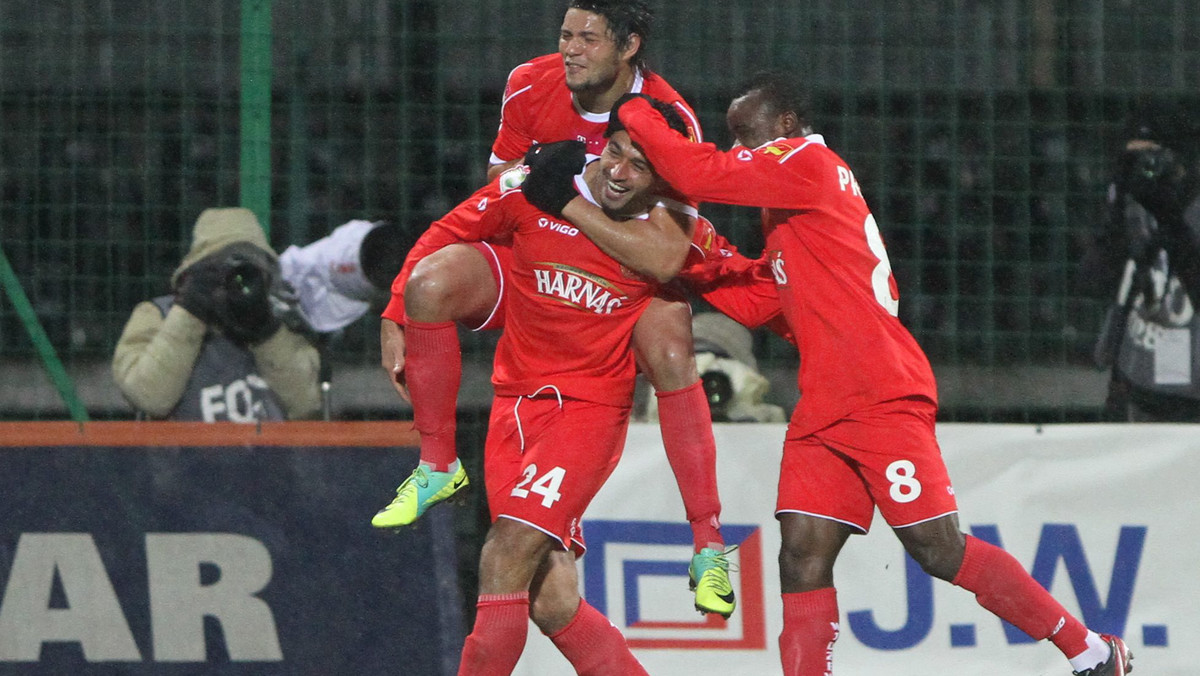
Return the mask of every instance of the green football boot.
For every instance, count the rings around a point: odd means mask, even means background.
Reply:
[[[723,552],[706,547],[693,556],[689,569],[690,587],[695,593],[695,608],[702,613],[715,613],[727,618],[732,614],[736,606],[735,597],[729,576],[730,563],[727,556],[737,548],[736,544],[728,548]]]
[[[397,488],[396,495],[392,502],[376,513],[371,522],[375,528],[395,528],[410,525],[423,515],[428,508],[453,496],[462,489],[470,484],[464,468],[460,464],[456,472],[441,472],[431,470],[420,464],[405,481]]]

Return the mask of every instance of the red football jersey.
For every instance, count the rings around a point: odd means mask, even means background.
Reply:
[[[500,126],[492,148],[491,164],[499,164],[523,158],[526,152],[533,144],[572,140],[585,141],[588,154],[600,154],[605,145],[604,133],[609,119],[609,113],[590,113],[578,107],[566,85],[563,57],[556,53],[541,56],[517,66],[510,72],[503,97]],[[701,129],[694,111],[666,81],[656,74],[638,71],[632,89],[632,93],[643,93],[674,106],[688,126],[692,139],[701,140]]]
[[[698,216],[692,238],[691,249],[683,267],[677,276],[687,287],[725,315],[750,328],[766,325],[789,341],[795,342],[782,317],[780,303],[765,259],[749,259],[738,252],[736,247],[716,231],[709,219]]]
[[[936,385],[928,360],[912,336],[897,319],[898,293],[879,229],[847,164],[817,137],[775,141],[755,150],[738,148],[724,153],[711,144],[691,143],[666,127],[659,114],[643,101],[634,101],[621,109],[622,121],[662,177],[683,193],[697,200],[762,207],[766,254],[787,322],[795,335],[801,356],[799,384],[802,395],[793,417],[793,434],[808,434],[875,403],[918,395],[936,402]]]
[[[507,278],[507,321],[496,350],[492,382],[497,395],[530,395],[543,386],[554,386],[562,396],[616,406],[631,406],[634,386],[635,364],[630,345],[634,325],[659,287],[609,257],[568,221],[543,212],[527,202],[519,188],[519,168],[504,173],[430,226],[393,285],[393,307],[403,308],[396,295],[421,254],[455,242],[511,240],[514,259]],[[580,177],[575,183],[585,197],[592,199]]]

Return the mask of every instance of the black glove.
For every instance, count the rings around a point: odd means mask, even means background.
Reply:
[[[248,345],[260,343],[274,334],[280,327],[280,321],[273,311],[270,293],[277,277],[273,269],[272,262],[262,256],[233,253],[226,260],[226,274],[223,291],[224,303],[220,311],[222,328],[226,336],[238,343]]]
[[[560,215],[567,204],[579,194],[574,186],[574,178],[581,170],[586,159],[585,143],[578,141],[563,141],[554,143],[533,145],[525,156],[524,163],[531,171],[522,184],[522,190],[528,202],[538,208],[549,213]]]
[[[206,258],[198,261],[189,267],[180,274],[179,283],[176,289],[174,302],[205,323],[214,324],[219,322],[219,309],[222,304],[221,295],[227,270],[219,259]]]

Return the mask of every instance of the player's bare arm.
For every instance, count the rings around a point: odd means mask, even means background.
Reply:
[[[690,233],[696,221],[693,217],[660,205],[653,208],[646,219],[613,220],[599,207],[580,197],[574,199],[564,208],[563,215],[586,235],[602,250],[617,261],[639,273],[662,282],[671,280],[682,268],[690,247]]]
[[[487,171],[487,181],[492,181],[509,169],[521,163],[521,157],[510,161],[494,164],[490,164]]]
[[[403,326],[390,319],[382,318],[380,324],[381,356],[381,365],[390,375],[390,382],[402,399],[411,403],[405,379],[405,343]]]

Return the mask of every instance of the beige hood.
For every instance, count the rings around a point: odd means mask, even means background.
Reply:
[[[277,255],[270,247],[263,230],[253,212],[245,208],[210,208],[201,213],[194,228],[191,248],[171,277],[172,287],[176,284],[181,273],[196,262],[232,244],[239,243],[249,243],[267,252],[272,260],[277,260]]]

